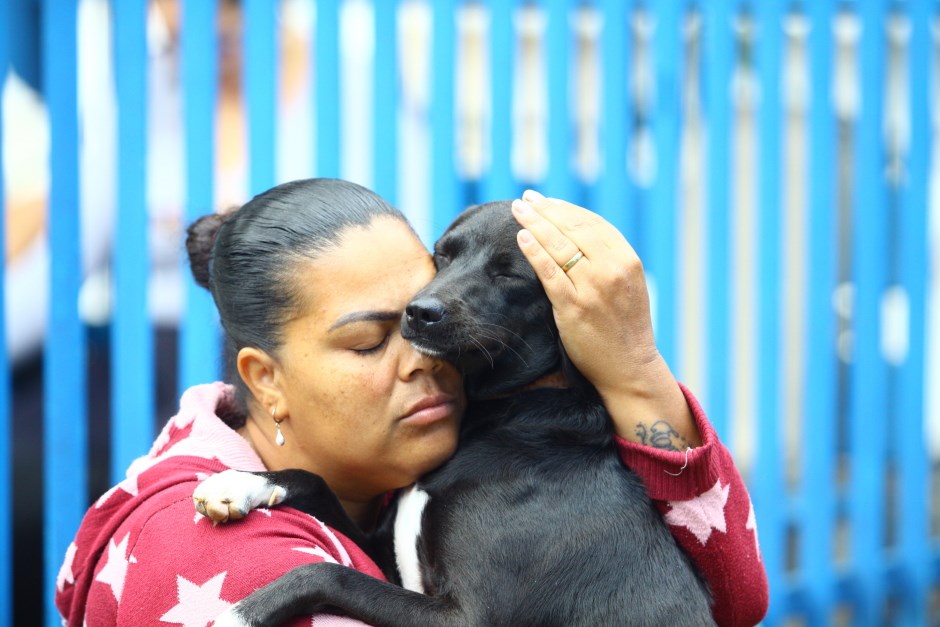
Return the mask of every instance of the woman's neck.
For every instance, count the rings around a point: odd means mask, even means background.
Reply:
[[[283,454],[283,450],[274,443],[271,434],[265,434],[257,422],[249,418],[245,425],[236,431],[247,441],[269,471],[275,471],[300,467],[290,464]],[[348,516],[360,529],[366,532],[370,531],[375,527],[382,504],[381,496],[362,499],[356,498],[345,498],[337,493],[337,498]],[[302,468],[316,474],[320,474],[308,468]],[[333,485],[329,487],[336,493]]]
[[[381,499],[375,498],[370,501],[366,502],[355,501],[340,499],[340,502],[347,514],[359,529],[367,533],[372,531],[375,527],[378,521],[378,517],[381,506]]]

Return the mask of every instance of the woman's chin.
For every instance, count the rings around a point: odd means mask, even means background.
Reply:
[[[416,451],[409,461],[409,473],[411,480],[405,485],[410,485],[426,474],[434,470],[443,464],[452,457],[456,450],[457,446],[457,439],[454,437],[448,441],[440,443],[438,446],[428,447],[424,450],[420,451]]]

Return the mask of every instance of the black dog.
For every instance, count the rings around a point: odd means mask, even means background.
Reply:
[[[683,625],[713,625],[708,591],[652,504],[641,482],[619,460],[608,416],[595,390],[566,361],[548,300],[534,272],[515,242],[517,227],[507,201],[471,207],[456,220],[434,247],[438,276],[407,306],[401,332],[420,351],[453,361],[465,374],[469,403],[455,457],[425,477],[398,501],[398,518],[420,516],[421,530],[417,538],[396,536],[399,561],[409,552],[420,562],[419,570],[399,563],[408,590],[339,565],[322,563],[299,567],[238,603],[220,624],[272,625],[304,612],[337,611],[375,625]],[[318,514],[354,540],[377,546],[376,559],[384,562],[391,540],[364,537],[343,515],[328,489],[300,470],[262,475],[286,491],[286,502]]]

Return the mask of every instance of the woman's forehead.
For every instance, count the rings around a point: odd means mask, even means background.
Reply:
[[[414,294],[433,278],[435,270],[430,254],[406,224],[395,218],[377,218],[367,227],[353,227],[342,234],[336,247],[324,252],[315,259],[303,263],[299,288],[314,311],[320,311],[324,317],[344,315],[350,311],[366,309],[402,310]]]

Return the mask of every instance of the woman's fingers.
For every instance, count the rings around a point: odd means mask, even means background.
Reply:
[[[567,236],[553,223],[538,212],[533,203],[523,200],[514,200],[513,205],[513,212],[519,224],[529,231],[545,253],[551,258],[554,264],[560,267],[574,258],[579,251],[583,254],[587,255],[578,245]]]
[[[535,271],[550,301],[556,307],[562,303],[574,301],[576,290],[570,278],[553,257],[533,235],[529,230],[524,228],[517,235],[517,241],[521,250]],[[589,263],[585,258],[578,262]]]
[[[595,258],[599,255],[607,255],[612,250],[620,252],[626,248],[632,254],[632,249],[624,237],[614,226],[597,214],[587,209],[563,200],[545,197],[533,190],[527,190],[523,195],[523,199],[529,203],[539,216],[553,226],[561,236],[571,242],[587,256]],[[562,264],[566,261],[562,259],[558,262]]]

